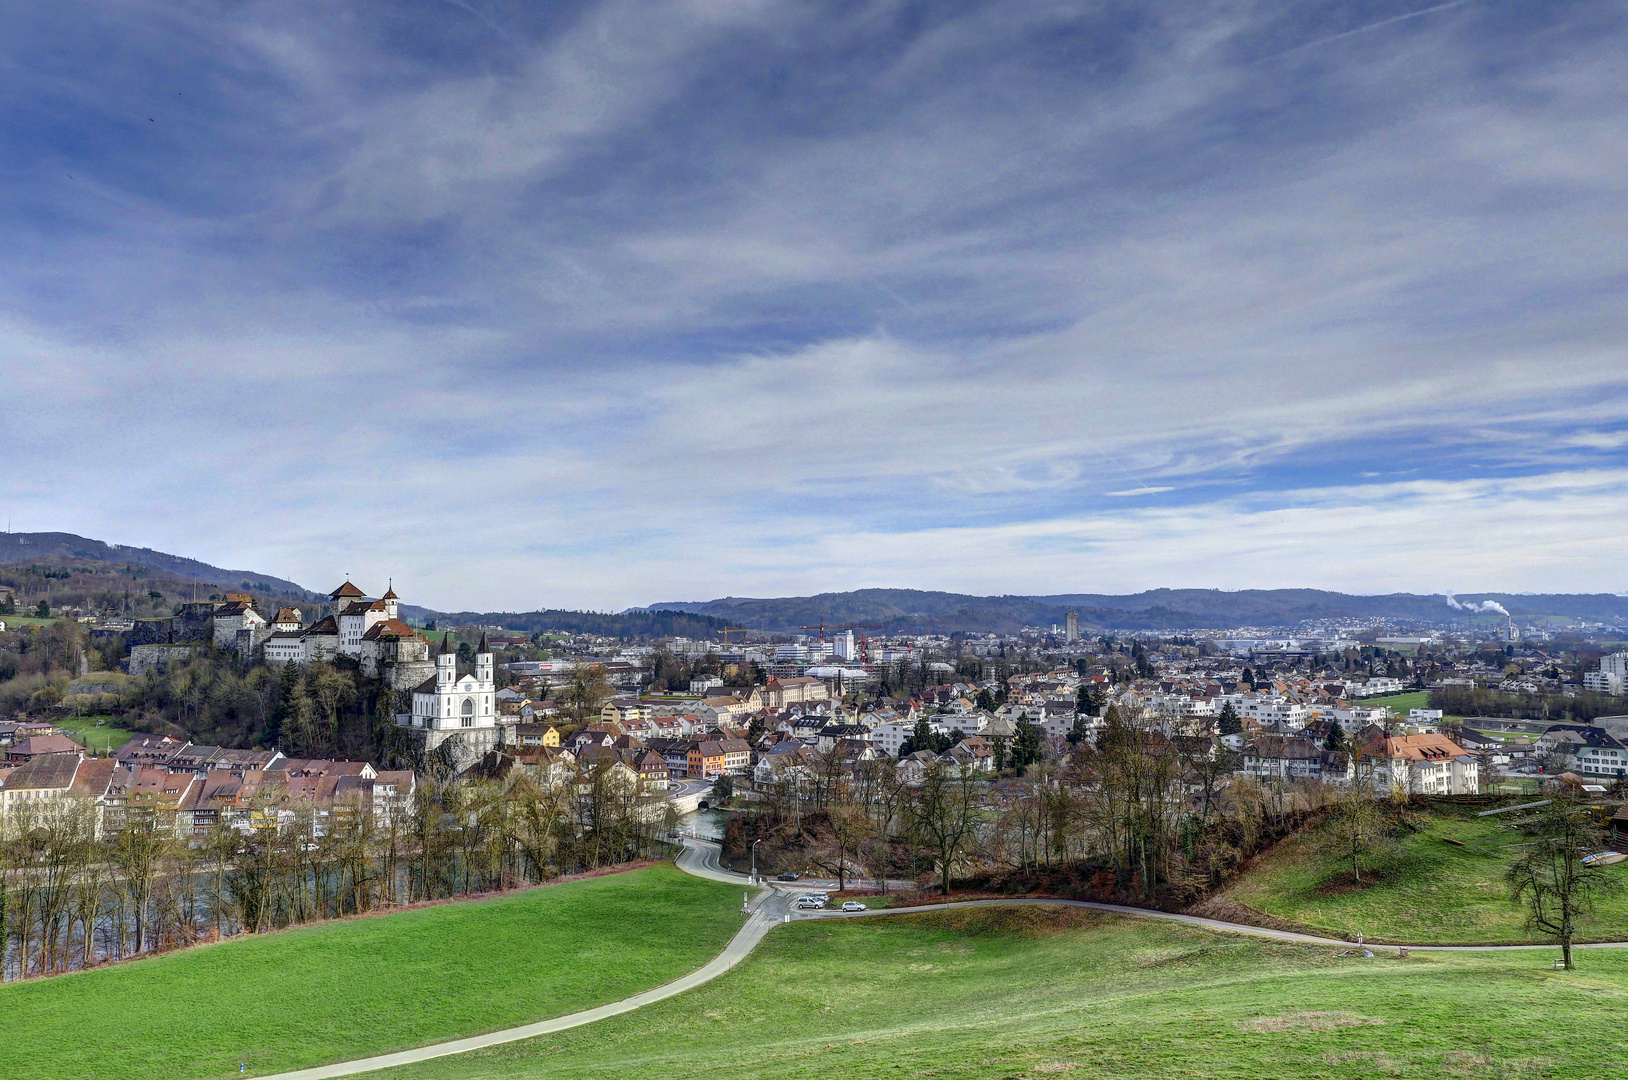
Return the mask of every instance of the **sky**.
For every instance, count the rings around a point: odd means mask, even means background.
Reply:
[[[344,578],[439,609],[619,608],[651,602],[889,587],[1032,594],[1173,587],[1624,592],[1628,578],[1628,3],[1618,2],[901,2],[392,0],[388,3],[0,1],[0,422],[5,513],[15,531],[71,531],[331,588]]]

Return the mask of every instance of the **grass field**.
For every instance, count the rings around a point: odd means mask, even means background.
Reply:
[[[30,626],[35,627],[49,625],[59,620],[55,618],[43,619],[37,617],[25,615],[5,615],[0,617],[0,622],[4,622],[8,629],[23,626]]]
[[[1504,877],[1507,861],[1445,843],[1443,836],[1494,849],[1523,839],[1503,818],[1481,819],[1426,815],[1419,832],[1400,841],[1397,852],[1376,869],[1380,883],[1355,890],[1343,885],[1350,864],[1322,849],[1323,834],[1316,830],[1289,842],[1261,860],[1224,893],[1224,897],[1331,935],[1350,937],[1361,931],[1369,939],[1438,943],[1507,943],[1534,940],[1524,927],[1524,910],[1509,901]],[[1580,927],[1580,940],[1628,938],[1628,863],[1611,869],[1625,888],[1605,898]]]
[[[658,867],[477,900],[246,938],[84,973],[0,986],[0,1075],[10,1080],[182,1080],[238,1074],[239,1062],[261,1073],[374,1054],[568,1013],[666,982],[711,960],[741,924],[738,889]]]
[[[117,749],[130,739],[134,732],[105,725],[112,720],[107,716],[64,717],[53,722],[59,730],[95,753],[103,753]]]
[[[1361,699],[1358,703],[1365,706],[1372,705],[1386,705],[1405,719],[1410,710],[1429,708],[1429,691],[1418,691],[1401,694],[1379,696]]]
[[[1628,954],[1617,950],[1584,952],[1578,973],[1552,972],[1547,950],[1494,956],[1430,954],[1338,959],[1330,949],[1276,943],[1087,913],[1010,908],[778,927],[742,967],[692,993],[576,1031],[376,1074],[389,1080],[647,1080],[876,1080],[909,1077],[1035,1080],[1062,1075],[1083,1078],[1198,1078],[1545,1077],[1607,1076],[1620,1070],[1619,1018],[1628,1001]]]

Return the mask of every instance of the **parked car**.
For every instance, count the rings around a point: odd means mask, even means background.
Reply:
[[[776,880],[789,882],[799,880],[800,876],[797,872],[786,871],[777,875]]]
[[[841,906],[842,912],[861,912],[867,910],[867,905],[860,902],[850,900],[845,902]]]
[[[799,909],[817,909],[822,908],[826,905],[827,901],[822,898],[814,896],[803,896],[796,901],[795,907]]]

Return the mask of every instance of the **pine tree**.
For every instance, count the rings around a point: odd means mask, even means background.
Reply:
[[[1218,730],[1221,735],[1228,735],[1241,734],[1243,730],[1240,719],[1231,701],[1224,704],[1218,720]]]
[[[1324,743],[1324,749],[1331,752],[1340,752],[1348,749],[1348,742],[1345,731],[1336,719],[1332,724]]]
[[[1017,722],[1009,762],[1012,767],[1020,771],[1040,759],[1041,753],[1039,732],[1026,717]]]

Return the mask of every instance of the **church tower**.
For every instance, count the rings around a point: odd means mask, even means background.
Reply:
[[[457,656],[450,646],[450,633],[444,633],[442,645],[436,659],[436,687],[438,693],[450,692],[456,680],[456,670]]]
[[[486,635],[483,631],[475,656],[475,675],[478,685],[486,692],[491,692],[495,689],[494,666],[494,658],[489,648]]]

